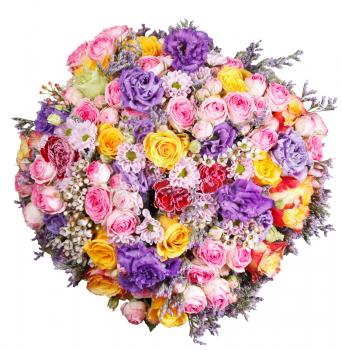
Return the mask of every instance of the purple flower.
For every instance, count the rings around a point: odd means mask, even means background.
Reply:
[[[50,106],[46,103],[45,102],[41,102],[41,110],[37,113],[37,117],[35,121],[35,129],[36,131],[48,134],[53,134],[55,127],[57,126],[56,122],[57,120],[57,123],[59,118],[59,123],[58,125],[66,120],[69,115],[67,112],[58,110],[52,106]],[[50,116],[50,120],[49,122],[49,118]]]
[[[61,228],[67,225],[67,220],[64,214],[60,213],[61,214],[49,215],[45,214],[43,219],[45,226],[46,230],[56,236],[58,235]]]
[[[262,238],[264,239],[271,228],[273,224],[273,216],[271,211],[269,210],[267,210],[259,216],[258,216],[256,220],[258,225],[263,229]]]
[[[152,288],[162,281],[166,278],[166,268],[153,248],[147,248],[142,242],[132,245],[124,245],[118,248],[118,261],[121,270],[119,274],[119,282],[123,288],[133,293],[139,292],[145,289]]]
[[[224,219],[239,220],[246,223],[249,219],[254,218],[260,215],[273,207],[273,200],[267,198],[262,195],[262,188],[250,181],[243,179],[239,179],[231,184],[223,186],[216,193],[216,197],[219,204],[219,212]]]
[[[306,148],[304,141],[300,135],[292,129],[290,129],[285,133],[280,133],[277,143],[273,148],[271,152],[274,160],[281,166],[284,175],[292,176],[296,178],[301,181],[307,176],[308,166],[312,165],[312,160]]]
[[[147,112],[154,106],[160,103],[163,96],[164,91],[161,80],[152,72],[147,72],[137,66],[136,68],[128,69],[123,71],[119,80],[122,100],[124,107],[133,109],[142,112]]]
[[[179,275],[181,269],[182,261],[180,258],[171,258],[173,259],[168,259],[164,262],[166,270],[166,276],[171,278],[175,277]]]
[[[232,146],[237,134],[236,130],[226,122],[216,125],[213,131],[213,135],[211,139],[203,142],[201,150],[202,155],[206,154],[216,158],[221,154],[225,152]]]
[[[136,119],[132,119],[127,122],[132,126],[132,128],[133,134],[137,143],[143,143],[143,141],[146,135],[150,132],[154,131],[155,126],[154,125],[154,124],[150,118],[140,118]]]
[[[172,30],[165,39],[164,44],[164,51],[171,55],[173,60],[172,65],[174,69],[189,72],[195,72],[205,63],[207,56],[213,44],[212,40],[205,32],[196,30],[191,28],[182,28],[184,29]]]

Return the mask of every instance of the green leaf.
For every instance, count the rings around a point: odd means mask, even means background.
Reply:
[[[114,296],[115,297],[111,297],[108,301],[108,305],[107,303],[108,308],[109,308],[113,311],[118,307],[119,303],[119,298]]]
[[[145,319],[144,321],[148,328],[149,328],[150,332],[151,332],[155,329],[157,325],[152,324],[152,323]]]

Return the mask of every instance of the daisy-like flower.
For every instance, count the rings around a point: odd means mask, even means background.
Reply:
[[[194,84],[197,85],[204,85],[212,76],[211,71],[209,67],[200,67],[198,71],[193,73],[191,73],[191,78]]]
[[[254,174],[254,169],[253,162],[250,158],[240,157],[234,161],[231,167],[229,167],[228,172],[228,177],[236,179],[250,179]]]
[[[145,168],[146,163],[146,159],[144,151],[144,148],[142,144],[135,144],[123,143],[118,146],[116,159],[118,163],[126,173],[131,171],[135,173],[139,173],[143,169]]]
[[[149,244],[156,244],[162,239],[164,232],[160,222],[152,218],[150,213],[149,210],[145,209],[141,212],[145,218],[141,224],[136,227],[136,234],[140,235],[140,240],[141,240]]]
[[[175,187],[181,187],[187,189],[193,188],[197,186],[200,182],[200,174],[197,168],[197,164],[191,157],[185,157],[180,160],[170,172],[169,177],[170,184]]]
[[[87,149],[92,152],[95,150],[96,143],[97,129],[96,125],[88,120],[84,121],[76,121],[72,118],[68,118],[66,122],[56,131],[56,134],[66,137],[73,148],[78,151],[83,151]]]
[[[191,92],[192,80],[190,76],[186,73],[181,71],[172,71],[162,78],[164,91],[166,96],[171,97],[182,96],[186,96]]]

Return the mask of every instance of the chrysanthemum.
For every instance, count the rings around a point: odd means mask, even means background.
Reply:
[[[118,146],[117,154],[116,159],[118,163],[126,173],[131,171],[135,173],[139,173],[143,169],[145,168],[146,163],[146,159],[144,151],[144,148],[142,144],[135,144],[123,143]]]
[[[204,85],[212,76],[211,71],[209,67],[200,67],[198,71],[193,73],[191,73],[191,77],[193,84],[198,85]]]
[[[168,73],[162,78],[163,84],[162,82],[163,86],[166,96],[171,97],[182,96],[186,96],[191,92],[192,80],[190,76],[186,73],[179,71],[172,71]]]
[[[194,188],[199,184],[200,180],[200,174],[197,168],[197,164],[191,157],[185,157],[180,160],[170,172],[169,175],[170,184],[175,187],[181,187],[187,189]]]
[[[156,220],[152,218],[150,213],[149,210],[145,209],[141,212],[145,218],[141,224],[136,228],[136,234],[140,235],[140,239],[145,242],[149,244],[157,243],[162,239],[164,231],[159,221]]]
[[[87,149],[91,152],[95,150],[96,143],[97,129],[96,125],[88,120],[86,121],[76,121],[69,117],[66,122],[56,133],[62,136],[67,137],[69,142],[75,150],[82,151]]]

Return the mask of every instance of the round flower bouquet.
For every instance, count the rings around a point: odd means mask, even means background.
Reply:
[[[330,161],[322,161],[322,141],[328,130],[318,112],[335,109],[335,98],[319,98],[305,84],[301,96],[294,94],[292,83],[281,81],[273,71],[300,59],[301,51],[285,57],[260,59],[260,42],[253,43],[233,57],[226,57],[206,33],[185,21],[166,31],[151,31],[143,25],[137,32],[124,25],[105,29],[92,40],[82,44],[68,56],[67,63],[72,78],[63,86],[50,83],[42,87],[43,98],[35,121],[16,118],[21,143],[17,158],[19,170],[15,178],[15,186],[26,224],[35,231],[35,238],[39,246],[36,258],[49,254],[56,268],[67,271],[72,287],[84,280],[89,291],[108,298],[108,306],[114,310],[119,304],[122,313],[131,324],[146,323],[150,330],[159,324],[170,328],[189,323],[191,336],[197,343],[206,330],[213,334],[217,333],[219,318],[246,315],[260,299],[256,294],[262,285],[278,274],[284,254],[295,253],[294,242],[298,237],[309,241],[311,236],[326,232],[332,227],[326,224],[328,191],[324,187]]]

